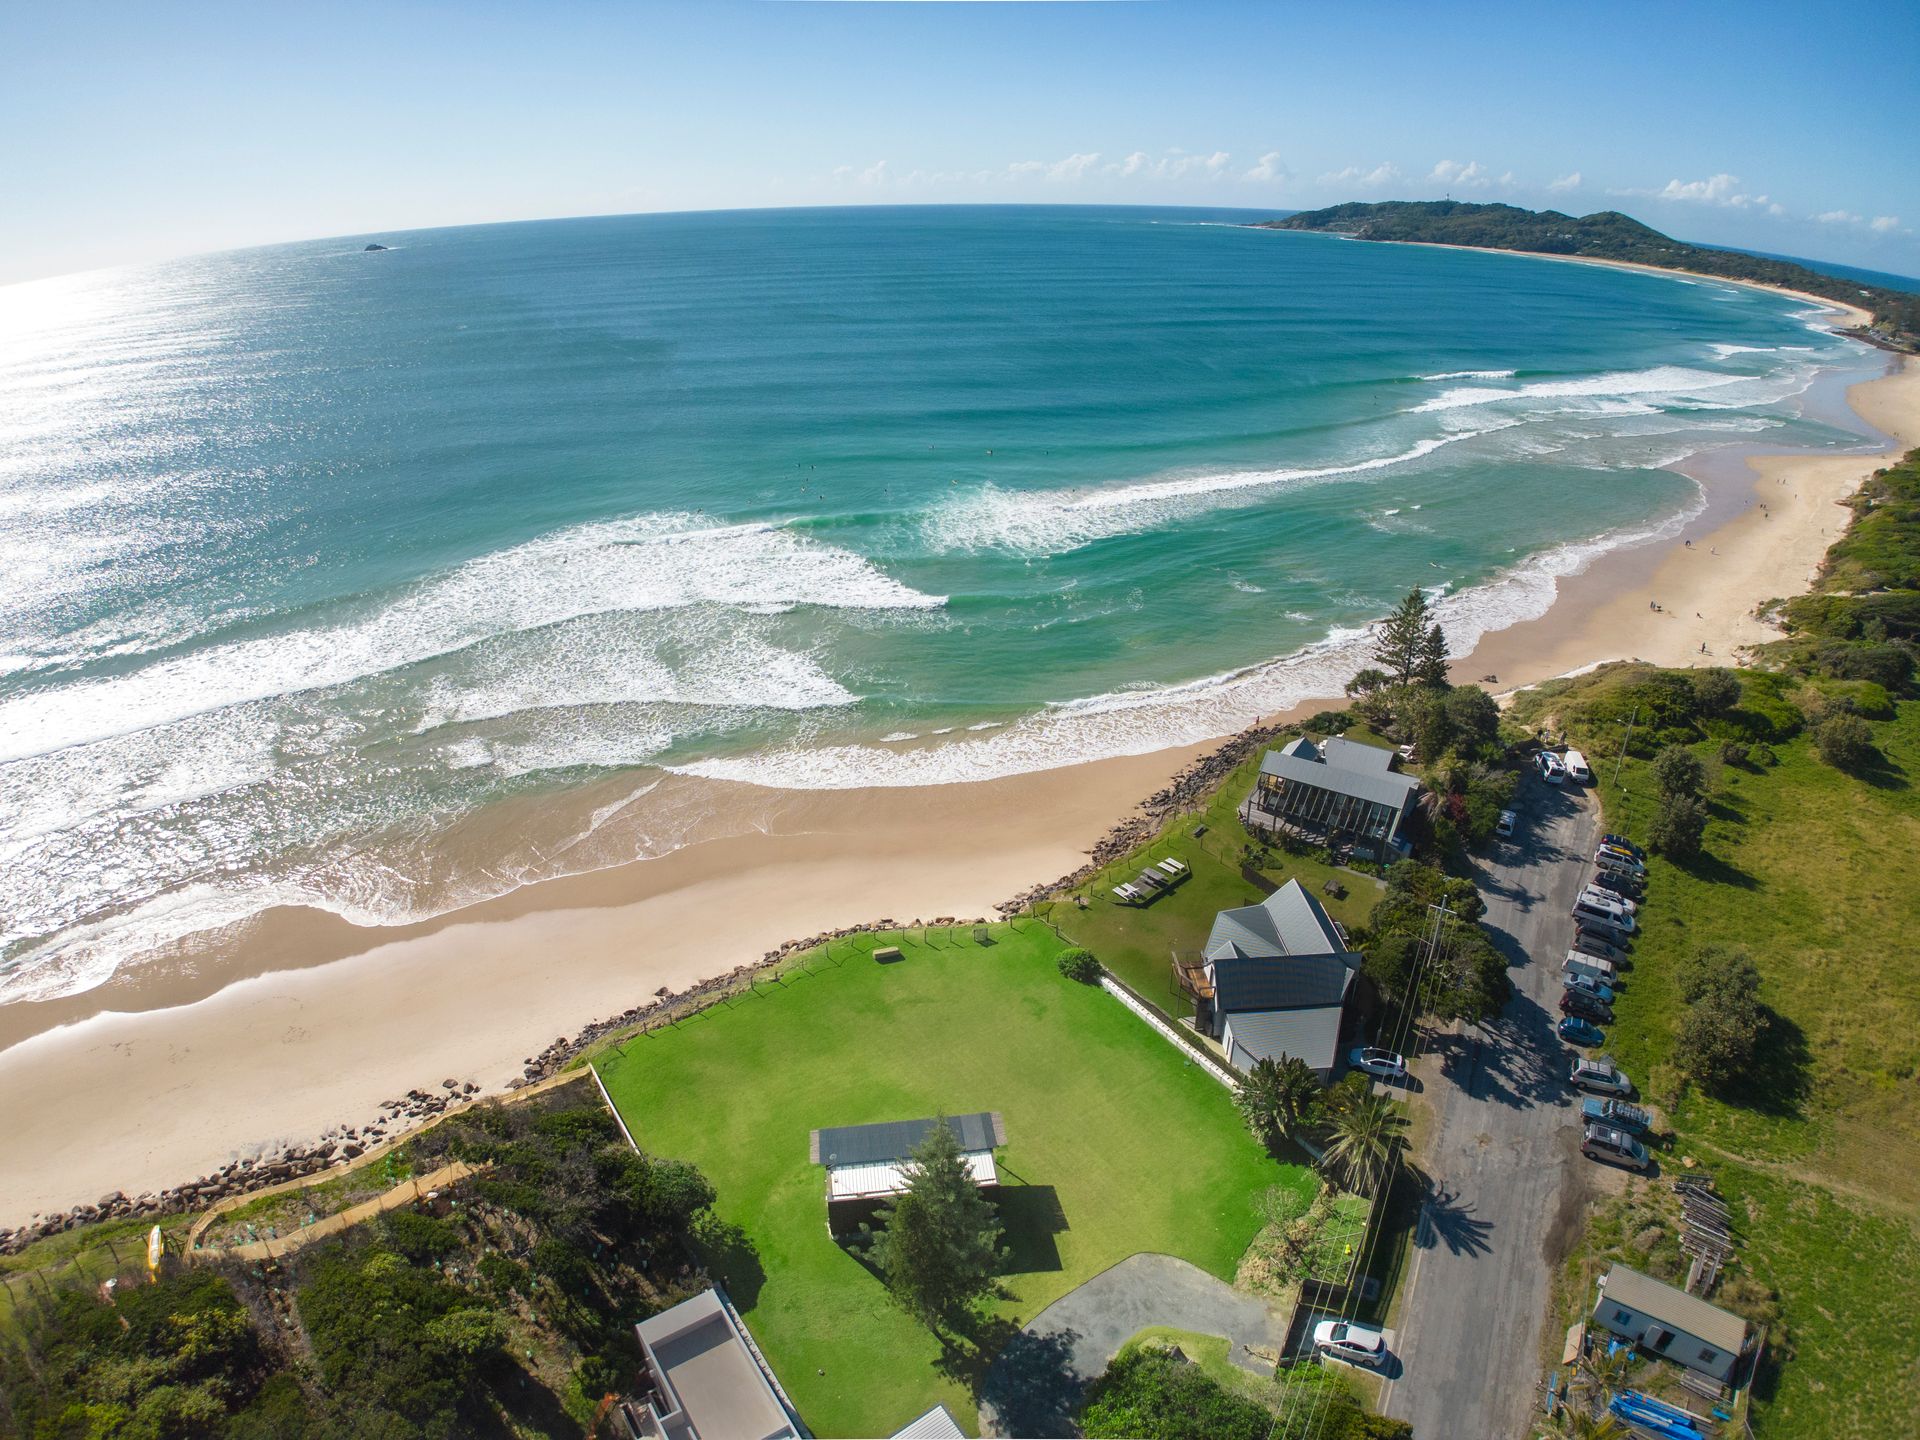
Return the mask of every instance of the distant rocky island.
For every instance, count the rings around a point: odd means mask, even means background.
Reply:
[[[368,243],[364,248],[363,253],[380,252],[387,251],[390,247],[377,243]]]
[[[1848,332],[1885,348],[1920,354],[1920,295],[1866,285],[1791,262],[1680,242],[1617,211],[1604,211],[1577,218],[1551,210],[1535,212],[1503,203],[1436,202],[1348,203],[1260,223],[1260,228],[1333,232],[1359,239],[1464,246],[1626,262],[1782,287],[1866,308],[1873,314],[1870,327]]]

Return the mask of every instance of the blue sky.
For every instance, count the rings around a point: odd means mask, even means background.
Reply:
[[[1853,0],[1841,7],[1745,2],[1562,4],[1131,0],[1121,3],[817,3],[800,0],[499,4],[229,4],[92,2],[0,8],[0,282],[150,258],[282,240],[541,216],[724,207],[913,202],[1108,202],[1300,208],[1358,198],[1494,198],[1582,213],[1616,207],[1682,237],[1920,274],[1920,128],[1901,115],[1920,94],[1920,2]]]

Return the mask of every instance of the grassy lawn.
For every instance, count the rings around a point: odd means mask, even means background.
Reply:
[[[1912,1302],[1920,1287],[1920,951],[1920,889],[1912,878],[1920,837],[1920,703],[1871,728],[1886,764],[1860,778],[1821,764],[1804,735],[1776,745],[1778,765],[1753,769],[1720,765],[1712,743],[1695,747],[1709,765],[1711,813],[1703,858],[1684,867],[1653,859],[1640,941],[1610,1036],[1609,1050],[1657,1102],[1671,1105],[1678,1150],[1712,1171],[1735,1209],[1737,1253],[1750,1274],[1778,1293],[1786,1334],[1756,1386],[1752,1424],[1761,1437],[1861,1437],[1892,1433],[1917,1377]],[[1674,1033],[1681,1006],[1673,984],[1674,962],[1707,942],[1744,946],[1763,975],[1761,998],[1777,1015],[1757,1079],[1730,1101],[1688,1089],[1675,1105]],[[1650,764],[1631,758],[1604,794],[1611,827],[1642,837],[1655,806]]]
[[[696,1161],[719,1190],[718,1213],[751,1243],[710,1257],[810,1426],[822,1435],[887,1433],[939,1400],[970,1425],[982,1355],[951,1354],[889,1301],[875,1277],[826,1234],[823,1171],[807,1163],[808,1132],[815,1127],[984,1110],[1002,1111],[1008,1131],[1000,1201],[1014,1257],[997,1317],[1022,1322],[1097,1272],[1138,1251],[1169,1252],[1227,1279],[1261,1222],[1255,1200],[1270,1185],[1316,1188],[1312,1174],[1271,1160],[1245,1130],[1225,1091],[1103,991],[1064,980],[1052,965],[1061,943],[1038,921],[994,927],[992,945],[906,943],[902,962],[881,966],[853,942],[841,942],[788,980],[607,1053],[597,1060],[610,1093],[643,1149]]]
[[[1236,814],[1258,771],[1257,755],[1234,772],[1199,812],[1182,815],[1166,824],[1153,842],[1112,865],[1077,891],[1089,901],[1082,911],[1069,900],[1053,905],[1048,918],[1076,944],[1082,945],[1143,998],[1175,1016],[1190,1016],[1192,1007],[1174,992],[1169,965],[1173,951],[1198,952],[1220,909],[1258,903],[1263,893],[1240,874],[1245,848],[1254,840]],[[1379,884],[1369,876],[1268,848],[1260,869],[1275,885],[1295,878],[1350,930],[1363,922],[1379,895]],[[1166,855],[1177,857],[1188,865],[1192,874],[1172,893],[1145,907],[1128,906],[1113,898],[1112,886]],[[1337,879],[1349,892],[1337,900],[1322,890],[1328,879]],[[1203,824],[1207,832],[1196,839],[1192,832]]]

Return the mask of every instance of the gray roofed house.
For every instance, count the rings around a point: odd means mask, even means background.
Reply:
[[[1747,1346],[1750,1330],[1745,1320],[1698,1297],[1621,1264],[1614,1264],[1603,1278],[1592,1314],[1593,1322],[1656,1355],[1726,1383]]]
[[[641,1400],[625,1402],[618,1411],[632,1440],[802,1440],[806,1433],[780,1385],[721,1291],[711,1288],[638,1324],[636,1329],[650,1394]]]
[[[1326,1081],[1335,1073],[1361,958],[1348,947],[1345,936],[1318,901],[1294,879],[1259,904],[1218,912],[1197,965],[1176,966],[1176,976],[1194,999],[1196,1027],[1221,1043],[1233,1065],[1244,1070],[1260,1059],[1300,1058]]]
[[[1317,739],[1303,735],[1264,756],[1255,786],[1240,810],[1242,818],[1251,828],[1285,828],[1336,847],[1347,846],[1378,859],[1409,853],[1410,846],[1399,832],[1421,788],[1418,778],[1397,772],[1397,752],[1336,737]]]
[[[965,1433],[944,1405],[937,1405],[894,1433],[890,1440],[964,1440]]]

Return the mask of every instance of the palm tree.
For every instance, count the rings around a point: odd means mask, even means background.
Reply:
[[[1235,1102],[1252,1131],[1271,1147],[1283,1138],[1295,1139],[1300,1129],[1311,1122],[1321,1106],[1321,1085],[1314,1072],[1296,1057],[1282,1056],[1281,1060],[1259,1059],[1236,1089]]]
[[[1359,1189],[1358,1183],[1389,1168],[1407,1142],[1403,1133],[1409,1124],[1400,1107],[1383,1095],[1368,1093],[1358,1097],[1334,1115],[1324,1161],[1343,1172],[1352,1188]]]
[[[1629,1432],[1620,1420],[1609,1412],[1596,1415],[1581,1407],[1568,1403],[1562,1405],[1553,1418],[1553,1428],[1549,1433],[1564,1440],[1627,1440]]]

